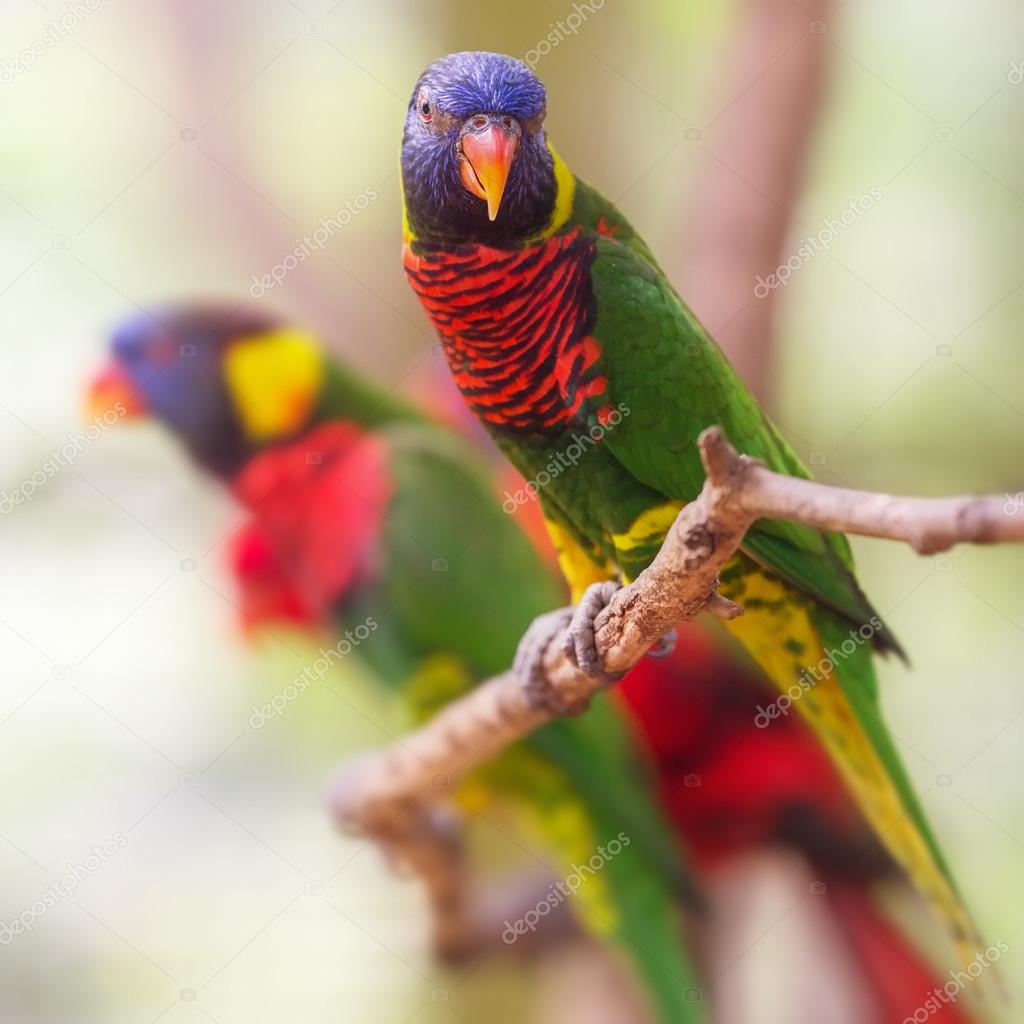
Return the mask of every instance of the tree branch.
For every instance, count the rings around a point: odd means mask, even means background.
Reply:
[[[718,574],[738,550],[749,527],[760,518],[784,519],[819,528],[904,542],[923,555],[944,550],[956,544],[1024,541],[1024,510],[1004,497],[912,498],[839,488],[776,473],[754,459],[736,453],[717,426],[704,430],[698,442],[707,477],[700,495],[680,512],[654,561],[637,579],[617,592],[595,622],[596,642],[607,675],[628,671],[668,629],[705,611],[731,619],[744,611],[717,593]],[[461,851],[446,819],[440,826],[436,805],[464,776],[552,719],[554,712],[530,705],[520,679],[508,672],[489,680],[440,711],[433,719],[388,749],[366,755],[345,767],[331,787],[330,804],[337,821],[349,830],[381,842],[422,876],[430,892],[438,944],[445,951],[465,946],[471,928],[465,903]],[[548,644],[543,661],[548,682],[567,707],[584,708],[603,684],[581,672],[563,651],[565,631]]]

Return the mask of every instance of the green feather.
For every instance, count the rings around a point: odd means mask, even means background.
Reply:
[[[655,264],[644,246],[619,232],[615,238],[600,237],[592,277],[597,307],[596,335],[603,350],[598,369],[608,378],[611,404],[625,403],[631,414],[605,438],[609,448],[634,478],[668,498],[692,501],[702,488],[704,473],[695,442],[702,429],[713,423],[721,426],[734,447],[784,474],[805,477],[809,475],[734,373],[724,356]],[[877,616],[855,580],[849,544],[844,537],[788,522],[760,521],[749,532],[744,546],[751,556],[858,627]],[[884,625],[876,636],[879,647],[899,649],[889,630]],[[579,185],[587,210],[600,209],[588,187]],[[615,223],[623,218],[607,203],[604,216]]]

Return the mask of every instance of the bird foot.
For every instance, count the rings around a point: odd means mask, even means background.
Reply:
[[[605,673],[596,645],[595,623],[599,613],[608,605],[613,595],[622,588],[620,583],[608,581],[591,585],[585,592],[569,624],[569,632],[564,649],[567,656],[587,675],[604,679],[611,683],[618,681],[625,673],[610,675]],[[673,628],[665,632],[649,650],[646,655],[655,659],[669,658],[674,652],[678,641],[678,631]]]
[[[571,618],[563,651],[576,666],[587,675],[596,678],[604,678],[611,682],[616,681],[622,675],[606,676],[596,644],[595,623],[598,616],[621,586],[618,582],[605,581],[590,585],[584,593]]]
[[[523,683],[524,692],[530,705],[534,707],[543,707],[558,715],[567,713],[566,701],[555,690],[548,681],[544,661],[545,654],[552,640],[568,627],[572,620],[574,609],[570,606],[540,615],[533,621],[520,641],[513,663],[513,670]]]
[[[599,681],[604,687],[621,679],[621,674],[611,675],[604,672],[596,646],[594,624],[597,617],[621,585],[613,582],[601,582],[589,587],[578,605],[561,609],[538,617],[530,626],[519,645],[514,663],[514,670],[524,683],[524,691],[531,706],[545,709],[558,716],[579,714],[589,705],[589,697],[575,700],[554,687],[548,679],[544,663],[544,655],[552,641],[561,633],[567,632],[563,649],[568,658],[586,675]]]
[[[665,659],[671,657],[675,650],[678,643],[678,633],[676,629],[672,628],[665,632],[656,643],[654,643],[648,651],[646,656],[656,660]]]

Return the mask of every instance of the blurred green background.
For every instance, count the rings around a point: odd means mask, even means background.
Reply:
[[[335,835],[321,805],[324,780],[341,754],[392,737],[403,724],[348,665],[261,730],[249,727],[250,706],[270,699],[309,661],[309,643],[292,637],[248,647],[238,631],[223,542],[239,514],[155,427],[106,432],[39,489],[31,502],[0,516],[0,878],[0,922],[22,914],[51,882],[117,832],[125,845],[22,935],[0,947],[0,1015],[6,1022],[365,1021],[523,1020],[532,997],[507,965],[454,975],[431,962],[419,888],[390,874],[373,848]],[[422,66],[444,52],[472,47],[525,55],[573,5],[383,0],[166,0],[98,0],[22,74],[3,70],[70,9],[54,0],[15,0],[0,10],[0,493],[16,489],[81,425],[81,387],[102,356],[107,330],[130,309],[205,294],[267,304],[310,325],[384,385],[430,396],[447,386],[429,329],[400,272],[397,149],[407,96]],[[805,193],[790,214],[793,245],[875,186],[883,197],[781,291],[775,414],[793,445],[825,481],[925,495],[1024,488],[1024,265],[1024,83],[1024,9],[1012,0],[959,4],[846,0],[826,21],[832,83]],[[912,669],[887,662],[881,676],[893,730],[987,937],[1009,944],[1003,977],[1024,999],[1024,599],[1021,550],[1003,547],[921,559],[898,545],[858,542],[863,582],[912,655]],[[568,163],[622,206],[672,274],[680,269],[692,181],[715,160],[716,140],[761,81],[783,69],[809,24],[740,83],[722,82],[723,54],[739,5],[608,0],[536,66],[549,91],[549,131]],[[371,188],[380,194],[319,251],[258,300],[249,289],[319,223]],[[756,165],[740,177],[759,193]]]

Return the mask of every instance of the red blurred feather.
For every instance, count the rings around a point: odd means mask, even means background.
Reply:
[[[349,587],[373,573],[381,522],[393,493],[385,441],[349,423],[337,421],[321,425],[297,441],[272,447],[255,456],[231,484],[235,495],[253,513],[253,531],[236,557],[236,571],[256,614],[262,609],[281,608],[298,621],[313,622],[324,619]],[[281,567],[287,567],[288,580],[281,578]]]
[[[774,719],[764,730],[755,725],[758,705],[771,701],[771,694],[752,671],[730,656],[698,626],[683,627],[675,654],[665,660],[644,659],[619,686],[620,695],[632,712],[655,759],[665,805],[682,831],[695,857],[712,859],[740,853],[747,847],[776,841],[790,811],[802,807],[811,808],[830,833],[843,836],[860,833],[864,828],[844,786],[815,737],[796,716]]]
[[[896,926],[880,912],[871,884],[892,871],[823,749],[796,712],[760,728],[756,725],[757,708],[773,698],[754,672],[735,660],[699,626],[682,627],[676,653],[667,660],[644,659],[617,687],[653,757],[664,808],[699,867],[713,869],[748,851],[775,845],[798,847],[824,882],[835,918],[879,1010],[871,1024],[900,1024],[915,1013],[940,983],[933,969]],[[964,1011],[950,1003],[929,1017],[938,1024],[968,1024]]]

